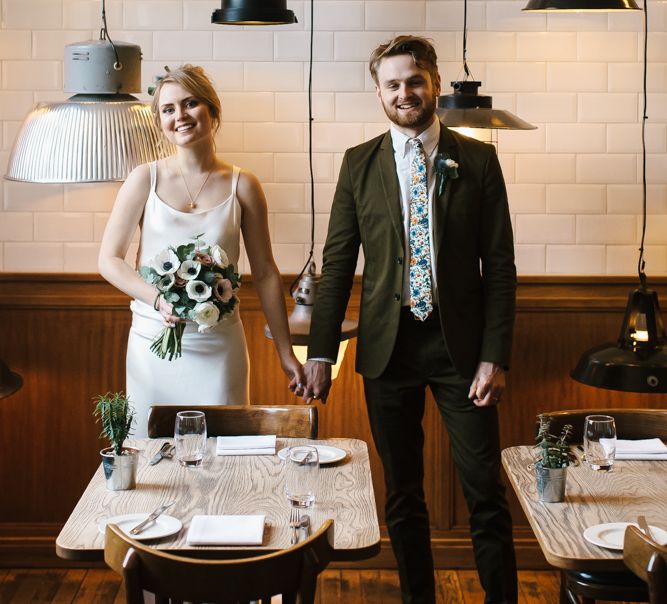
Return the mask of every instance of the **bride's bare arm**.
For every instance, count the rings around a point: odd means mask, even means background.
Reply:
[[[125,261],[125,257],[141,219],[144,208],[150,189],[150,174],[148,165],[141,165],[132,171],[120,189],[104,232],[98,260],[98,269],[102,276],[113,285],[130,296],[152,306],[159,291],[154,286],[146,283],[133,268]]]
[[[237,192],[242,208],[242,230],[245,247],[250,263],[253,281],[258,293],[262,307],[284,370],[295,384],[303,382],[302,368],[292,350],[281,277],[272,254],[269,231],[266,200],[259,181],[253,174],[242,171],[239,180]]]

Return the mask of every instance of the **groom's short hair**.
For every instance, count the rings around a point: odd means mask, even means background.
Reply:
[[[430,40],[422,37],[407,35],[400,35],[389,41],[380,45],[372,52],[369,63],[369,67],[370,73],[376,85],[378,84],[377,71],[379,65],[384,58],[394,56],[407,54],[411,55],[417,68],[428,70],[433,82],[437,82],[439,77],[437,63],[437,55],[434,47]]]

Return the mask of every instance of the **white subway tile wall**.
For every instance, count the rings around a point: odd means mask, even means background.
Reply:
[[[642,13],[544,15],[521,12],[526,0],[468,1],[468,62],[475,78],[483,81],[481,93],[493,96],[494,107],[510,110],[539,127],[536,131],[500,131],[498,153],[506,177],[519,274],[635,274],[641,227],[641,145]],[[141,100],[150,100],[145,91],[165,65],[200,63],[212,77],[222,97],[223,125],[216,139],[219,154],[255,173],[264,184],[275,258],[282,272],[298,272],[307,258],[310,232],[310,186],[308,180],[308,109],[307,105],[310,10],[309,0],[287,0],[299,22],[290,26],[242,27],[212,25],[210,19],[220,0],[106,0],[107,18],[112,38],[141,45],[143,55]],[[314,0],[313,143],[315,177],[315,257],[320,263],[337,176],[345,149],[388,129],[366,66],[370,52],[377,44],[403,32],[431,37],[438,51],[443,93],[450,93],[449,81],[461,78],[463,0]],[[99,243],[120,183],[40,185],[4,181],[0,186],[0,271],[95,272]],[[20,122],[35,102],[68,98],[62,90],[64,44],[97,38],[101,20],[99,0],[1,0],[0,5],[0,169],[4,171]],[[647,133],[648,220],[646,255],[648,275],[667,275],[667,0],[650,0]],[[136,256],[136,233],[127,258]],[[244,252],[240,269],[250,269]]]

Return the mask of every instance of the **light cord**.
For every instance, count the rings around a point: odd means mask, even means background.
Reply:
[[[648,28],[648,14],[647,12],[648,0],[644,0],[644,23],[643,32],[644,36],[643,45],[643,105],[641,131],[642,149],[642,228],[641,241],[639,250],[638,271],[640,281],[642,288],[646,288],[646,282],[644,254],[644,246],[646,230],[647,214],[647,190],[646,167],[646,139],[645,134],[647,117],[647,60],[648,38],[647,32]]]
[[[114,69],[118,71],[122,69],[122,64],[120,61],[118,53],[115,45],[109,36],[106,17],[106,0],[102,0],[102,27],[100,31],[100,40],[108,40],[112,47],[116,60],[114,65]]]
[[[314,0],[310,0],[310,32],[309,65],[308,90],[308,150],[310,181],[310,211],[311,215],[310,236],[310,245],[308,258],[303,267],[290,286],[290,295],[292,295],[303,275],[313,262],[314,250],[315,224],[315,202],[314,175],[312,143],[313,116],[312,101],[312,83],[313,61],[314,31]]]

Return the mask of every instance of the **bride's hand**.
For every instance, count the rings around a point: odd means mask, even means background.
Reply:
[[[290,391],[298,395],[301,394],[300,390],[305,382],[305,375],[301,364],[293,354],[281,363],[284,372],[290,380],[288,387]]]
[[[164,325],[167,327],[175,327],[176,323],[184,321],[177,316],[172,314],[173,310],[173,305],[165,300],[163,296],[159,296],[157,309],[160,313],[164,320]]]

